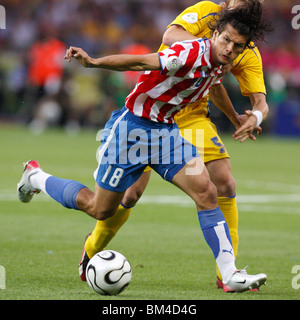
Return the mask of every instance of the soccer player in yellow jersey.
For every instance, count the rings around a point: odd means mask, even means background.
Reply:
[[[215,125],[210,121],[208,105],[209,96],[202,100],[191,104],[176,115],[175,120],[182,132],[186,129],[192,129],[194,137],[184,137],[195,145],[195,135],[196,129],[204,129],[204,153],[204,161],[213,182],[217,188],[219,206],[224,215],[229,227],[234,252],[237,256],[238,244],[238,212],[236,198],[235,180],[232,176],[229,155],[217,132]],[[220,85],[218,90],[212,88],[210,94],[211,99],[230,119],[237,129],[233,136],[235,140],[245,141],[249,137],[254,140],[253,132],[267,116],[269,110],[266,100],[266,92],[263,74],[261,57],[258,49],[253,43],[253,48],[245,50],[234,62],[230,70],[238,81],[243,95],[249,96],[252,106],[252,111],[248,110],[243,117],[236,114],[224,87]],[[168,27],[163,37],[163,43],[159,50],[163,49],[177,41],[190,40],[196,38],[210,38],[211,31],[208,25],[224,7],[233,7],[248,0],[229,0],[218,5],[210,1],[201,1],[183,11]],[[148,182],[150,175],[150,170],[146,170],[139,180],[127,190],[118,210],[114,216],[103,221],[98,221],[91,235],[87,236],[79,268],[79,272],[82,280],[85,281],[85,267],[89,259],[97,252],[104,249],[128,218],[131,210],[142,194]],[[217,269],[217,286],[221,288],[222,284],[220,273]],[[196,146],[202,149],[203,146]]]

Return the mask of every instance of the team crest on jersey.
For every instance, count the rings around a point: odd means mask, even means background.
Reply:
[[[183,14],[182,19],[185,21],[191,24],[196,23],[198,20],[198,14],[196,13],[188,13],[184,15]]]
[[[182,63],[181,59],[179,57],[171,56],[167,59],[167,61],[166,66],[169,71],[176,70],[177,70],[181,67]]]

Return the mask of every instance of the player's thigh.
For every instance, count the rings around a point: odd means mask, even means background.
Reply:
[[[172,180],[172,183],[182,190],[192,198],[195,202],[198,210],[205,210],[214,209],[217,205],[217,195],[216,188],[210,180],[209,174],[201,158],[198,157],[191,160],[179,171],[175,175]]]

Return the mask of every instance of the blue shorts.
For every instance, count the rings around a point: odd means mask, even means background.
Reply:
[[[180,130],[176,124],[170,124],[158,123],[133,115],[125,106],[120,110],[114,111],[110,119],[106,124],[101,134],[101,145],[98,150],[98,167],[94,173],[94,177],[98,185],[104,189],[119,192],[123,192],[133,184],[141,175],[147,166],[151,167],[164,179],[171,182],[175,174],[190,160],[199,156],[197,149],[180,135]]]

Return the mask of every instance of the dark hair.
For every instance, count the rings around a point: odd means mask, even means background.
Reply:
[[[262,3],[258,0],[251,0],[237,6],[237,7],[228,9],[228,8],[223,9],[220,13],[215,19],[216,20],[210,22],[209,26],[212,31],[216,30],[220,33],[223,32],[227,24],[229,24],[237,30],[239,34],[248,37],[247,46],[252,47],[249,42],[258,40],[263,41],[264,39],[265,33],[274,30],[269,22],[264,21],[263,16],[263,8]]]

